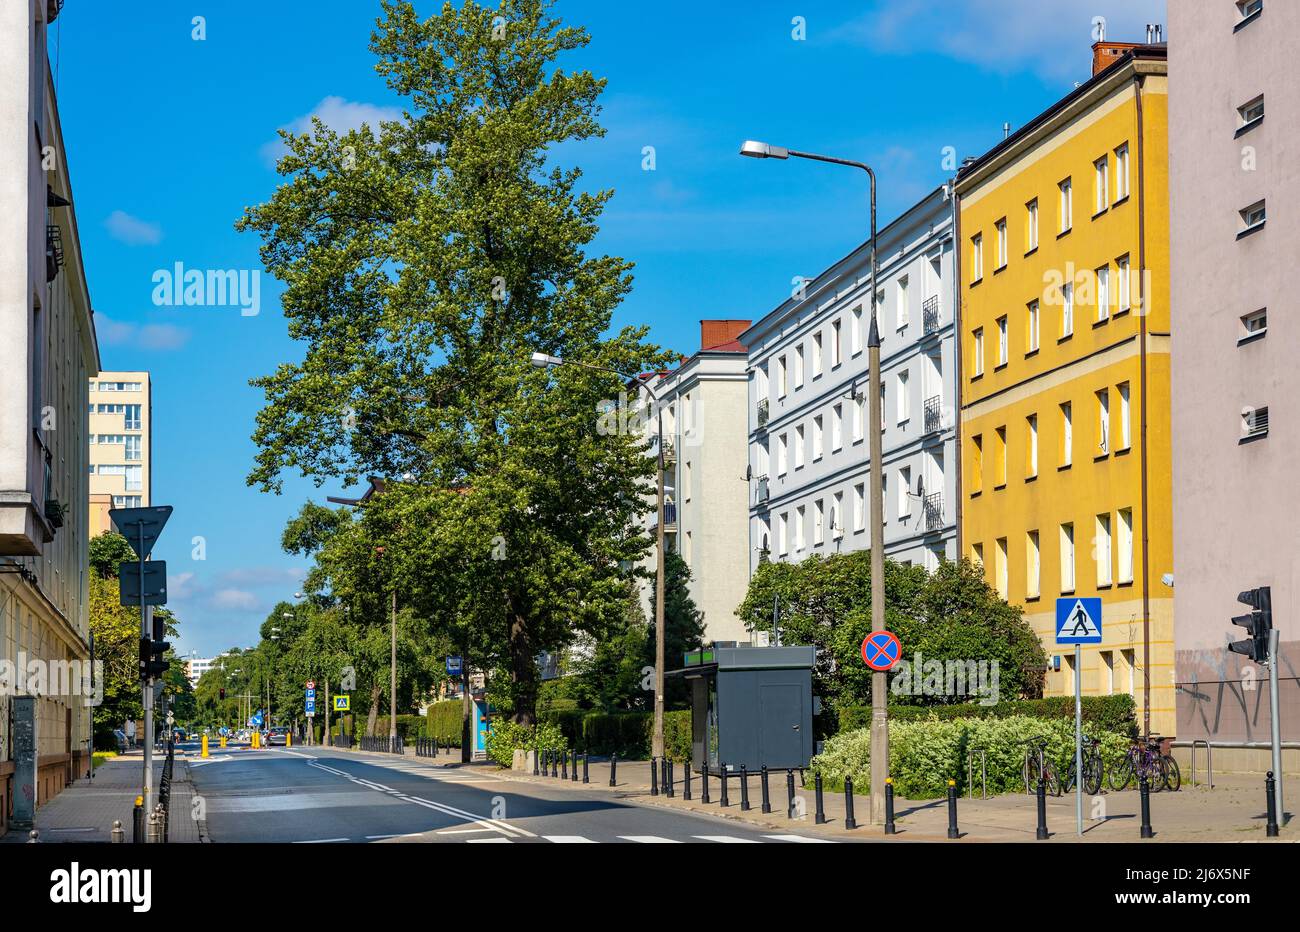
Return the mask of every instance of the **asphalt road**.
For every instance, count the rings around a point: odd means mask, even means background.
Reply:
[[[789,843],[823,841],[791,833],[778,834],[734,821],[673,811],[621,800],[603,792],[553,788],[499,778],[489,770],[435,765],[423,759],[391,757],[323,748],[214,749],[206,760],[190,756],[190,770],[196,793],[204,799],[208,834],[213,842],[313,843],[414,842],[486,843]]]

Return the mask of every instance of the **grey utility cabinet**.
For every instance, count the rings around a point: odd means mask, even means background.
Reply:
[[[816,650],[811,646],[753,647],[715,647],[686,653],[683,668],[666,674],[686,677],[690,690],[692,710],[692,769],[699,771],[707,760],[710,770],[716,773],[724,766],[729,770],[739,770],[742,765],[752,772],[765,765],[770,769],[805,768],[814,751],[813,720],[814,712],[811,679]]]

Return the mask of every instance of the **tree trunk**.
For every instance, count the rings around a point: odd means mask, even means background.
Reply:
[[[367,719],[366,732],[366,736],[374,736],[376,732],[378,708],[381,696],[381,687],[377,680],[372,686],[370,706]]]
[[[513,722],[531,727],[535,722],[535,711],[538,687],[538,672],[534,652],[527,628],[527,620],[518,609],[515,600],[512,596],[509,600],[509,649],[511,673],[511,693],[514,707]]]

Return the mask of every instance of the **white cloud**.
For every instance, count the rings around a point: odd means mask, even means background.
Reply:
[[[129,245],[155,245],[161,241],[162,231],[158,224],[148,222],[120,210],[115,210],[105,219],[105,226],[112,237]]]
[[[831,40],[857,44],[884,54],[938,53],[1004,75],[1028,69],[1049,80],[1085,80],[1090,74],[1093,19],[1099,15],[1106,19],[1106,38],[1115,41],[1145,41],[1145,23],[1165,23],[1166,0],[921,0],[899,3],[892,0],[878,0],[871,11],[830,31]]]
[[[377,134],[381,121],[390,121],[402,118],[401,108],[382,106],[368,103],[349,101],[341,97],[331,95],[324,98],[308,113],[296,118],[282,128],[294,134],[310,134],[312,129],[312,118],[318,118],[336,133],[341,135],[367,124]],[[283,141],[278,138],[263,145],[261,152],[264,159],[272,166],[285,151]]]
[[[254,588],[269,587],[297,587],[306,575],[306,570],[299,567],[271,567],[259,566],[232,569],[221,574],[219,582],[235,586],[245,586]]]
[[[191,335],[189,330],[175,325],[164,323],[160,324],[154,323],[140,325],[111,319],[106,314],[96,311],[94,317],[96,332],[101,343],[114,346],[129,346],[139,349],[162,351],[180,349],[187,343]]]
[[[234,610],[254,610],[258,604],[258,599],[254,594],[246,590],[231,588],[217,590],[212,596],[210,601],[213,606],[221,609]]]

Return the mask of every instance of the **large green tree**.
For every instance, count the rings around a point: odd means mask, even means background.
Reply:
[[[238,227],[261,234],[264,266],[285,284],[282,303],[291,336],[305,344],[305,357],[253,382],[267,394],[253,437],[260,449],[249,482],[278,491],[283,470],[350,482],[372,474],[397,479],[379,499],[422,516],[404,532],[438,538],[430,550],[459,556],[425,572],[457,572],[457,605],[473,594],[472,614],[490,628],[508,674],[515,720],[532,721],[538,680],[536,652],[561,648],[579,632],[598,633],[621,613],[627,570],[645,554],[649,539],[634,530],[645,505],[652,465],[638,436],[597,430],[601,402],[620,391],[621,379],[591,368],[564,365],[550,374],[528,365],[533,350],[627,374],[654,368],[667,358],[645,342],[645,327],[610,333],[612,312],[631,286],[630,262],[591,249],[610,191],[583,191],[580,170],[554,162],[559,147],[601,135],[597,99],[605,83],[585,70],[564,71],[558,60],[588,43],[586,31],[560,23],[543,0],[506,0],[493,9],[468,0],[421,20],[411,3],[386,0],[370,43],[380,73],[406,104],[402,119],[340,135],[317,120],[308,135],[285,134],[286,153],[277,166],[285,180],[268,202],[248,209]]]

